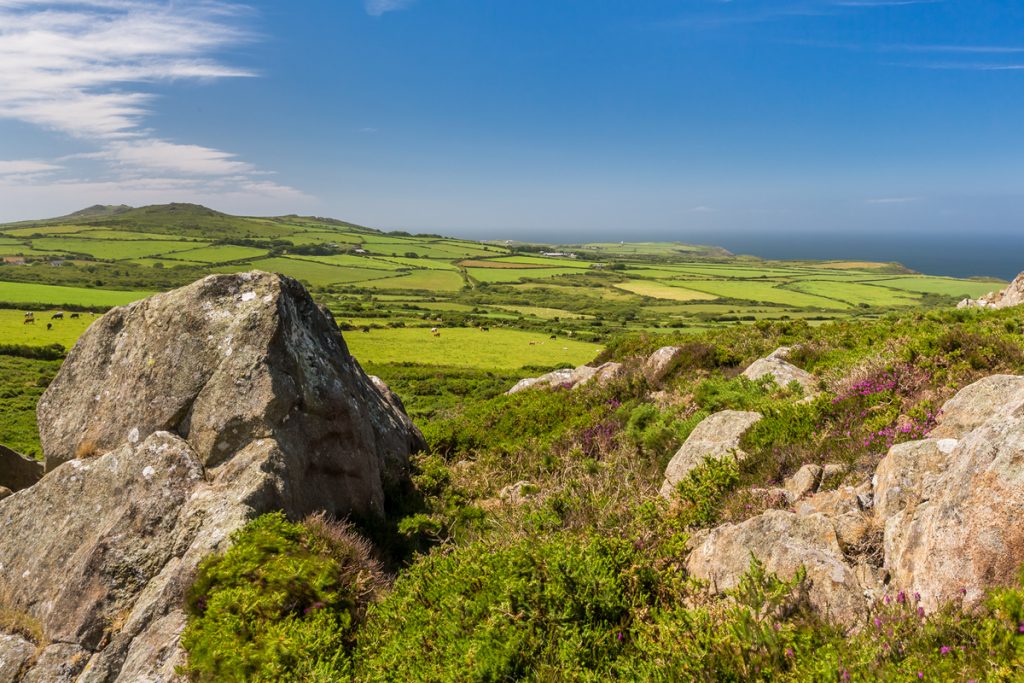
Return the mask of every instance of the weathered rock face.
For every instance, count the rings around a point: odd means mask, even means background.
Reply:
[[[18,491],[33,485],[43,476],[43,467],[42,463],[29,459],[0,444],[0,487],[4,487],[13,491]]]
[[[1020,273],[1004,290],[997,292],[992,292],[976,300],[970,299],[965,299],[958,304],[958,308],[990,308],[997,309],[1018,306],[1024,303],[1024,273]]]
[[[49,471],[35,486],[0,501],[0,592],[6,608],[21,611],[39,623],[50,645],[26,660],[23,639],[0,639],[0,661],[18,661],[16,677],[5,677],[8,665],[0,662],[0,683],[14,680],[95,683],[176,680],[174,670],[184,657],[177,644],[185,622],[182,600],[199,561],[228,544],[231,534],[255,516],[280,508],[295,518],[317,509],[380,515],[388,479],[400,477],[406,458],[422,439],[385,385],[372,383],[348,354],[337,330],[295,281],[264,273],[211,277],[193,285],[107,314],[83,337],[45,397],[40,413]],[[90,457],[71,459],[86,437]]]
[[[972,605],[980,602],[987,587],[1012,584],[1024,559],[1024,527],[1019,523],[1024,516],[1024,413],[1009,417],[998,416],[962,436],[953,444],[950,438],[921,448],[928,453],[918,458],[918,477],[910,477],[910,485],[895,497],[891,486],[886,494],[887,508],[897,511],[885,521],[885,559],[895,585],[921,594],[923,603],[928,610],[963,594],[966,604]]]
[[[257,440],[272,438],[292,465],[287,469],[286,493],[294,496],[288,507],[300,513],[326,506],[330,513],[378,515],[383,511],[383,487],[401,478],[407,456],[423,441],[353,361],[334,321],[320,310],[298,282],[277,275],[254,273],[211,276],[186,287],[111,311],[91,326],[72,350],[57,377],[44,394],[38,408],[41,438],[48,471],[71,459],[104,453],[125,443],[139,443],[158,430],[179,434],[196,452],[206,468],[219,466]]]
[[[788,347],[781,347],[768,356],[754,362],[742,373],[744,377],[755,381],[765,376],[771,376],[779,387],[786,387],[792,382],[797,382],[803,389],[806,395],[810,395],[816,392],[814,376],[804,370],[793,365],[786,360],[792,349]]]
[[[792,578],[802,565],[812,586],[809,595],[812,605],[822,612],[844,620],[851,620],[866,612],[872,591],[865,595],[866,583],[876,590],[879,585],[871,571],[863,567],[851,567],[845,559],[832,523],[822,513],[802,516],[787,511],[771,510],[737,525],[728,524],[696,536],[686,566],[690,575],[708,581],[715,591],[734,589],[749,568],[752,555],[765,563],[765,569],[787,579]]]
[[[656,386],[677,367],[682,359],[683,349],[679,347],[667,346],[657,350],[648,357],[644,363],[643,372],[649,383]]]
[[[670,497],[676,486],[686,477],[689,472],[701,464],[708,457],[715,458],[732,457],[738,460],[744,459],[747,455],[739,448],[741,437],[763,417],[755,412],[731,411],[721,411],[706,418],[697,425],[683,445],[673,457],[666,469],[665,476],[660,492],[663,497]]]
[[[939,425],[927,439],[894,445],[878,466],[871,481],[857,487],[845,486],[797,500],[794,512],[770,511],[737,525],[726,525],[697,536],[687,565],[691,572],[722,590],[737,583],[752,553],[781,576],[792,576],[799,564],[806,564],[812,584],[810,598],[818,608],[851,624],[864,612],[865,600],[877,597],[881,589],[920,593],[922,606],[930,611],[949,601],[962,598],[967,606],[977,605],[989,588],[1013,583],[1024,558],[1024,418],[1024,377],[992,376],[963,389],[943,407]],[[810,493],[816,468],[807,467],[786,483],[791,495]]]
[[[522,379],[505,393],[509,395],[530,389],[548,389],[559,387],[575,389],[592,382],[602,386],[610,382],[625,376],[626,372],[622,363],[609,362],[596,367],[588,366],[581,366],[574,369],[563,369],[554,371],[538,377]]]

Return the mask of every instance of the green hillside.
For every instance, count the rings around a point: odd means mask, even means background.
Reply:
[[[595,243],[561,247],[507,242],[476,242],[439,236],[380,231],[333,219],[294,216],[241,218],[189,203],[142,207],[96,206],[59,218],[0,225],[0,307],[17,309],[33,305],[97,310],[184,284],[210,273],[260,269],[283,273],[306,283],[346,326],[375,328],[452,326],[513,328],[603,342],[614,332],[665,328],[696,329],[766,318],[830,319],[853,316],[875,317],[891,309],[943,305],[997,288],[999,283],[921,276],[894,264],[859,262],[773,262],[733,256],[721,248],[669,243]],[[37,299],[25,294],[25,285],[42,286]]]

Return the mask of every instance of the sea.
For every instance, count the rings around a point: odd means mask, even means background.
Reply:
[[[987,234],[983,233],[930,235],[915,234],[863,235],[765,234],[741,234],[692,235],[683,241],[721,246],[736,254],[746,254],[768,259],[862,260],[900,263],[920,273],[958,277],[995,277],[1009,281],[1024,271],[1024,227],[1020,232],[1013,234]]]

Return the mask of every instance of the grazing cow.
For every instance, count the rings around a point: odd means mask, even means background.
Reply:
[[[24,315],[25,318],[34,318],[34,312],[28,311],[30,312],[25,312]]]
[[[51,323],[47,323],[47,329],[48,331],[52,330],[53,326],[53,324]]]
[[[71,319],[78,319],[80,318],[80,314],[78,313],[74,313],[70,314],[70,316]]]
[[[556,339],[557,339],[557,337],[556,335],[552,335],[548,338],[553,340]]]
[[[63,320],[64,318],[64,313],[62,312],[56,312],[58,313],[54,313],[51,317],[51,320]]]
[[[490,328],[488,327],[482,327],[481,330],[485,332],[489,332],[490,330]]]
[[[26,317],[24,320],[23,324],[34,324],[35,322],[35,318],[33,317]]]

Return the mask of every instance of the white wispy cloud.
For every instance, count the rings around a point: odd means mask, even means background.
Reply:
[[[838,0],[832,4],[839,6],[848,7],[885,7],[928,4],[936,4],[945,2],[945,0]]]
[[[910,196],[905,196],[903,197],[892,197],[874,198],[865,200],[865,203],[873,205],[886,205],[911,203],[921,201],[922,197]]]
[[[372,16],[380,16],[388,12],[401,10],[407,8],[413,4],[416,0],[366,0],[365,4],[366,12]]]
[[[62,168],[62,166],[50,163],[33,160],[0,160],[0,176],[30,174],[35,174],[58,170]]]
[[[251,181],[257,170],[228,151],[166,139],[147,126],[147,118],[160,104],[152,89],[161,84],[179,80],[202,81],[256,76],[251,70],[225,64],[215,56],[228,48],[256,38],[242,27],[253,11],[244,5],[222,0],[62,0],[0,0],[0,118],[12,119],[46,129],[94,148],[95,152],[75,155],[78,160],[101,165],[92,172],[119,181],[157,175],[234,178],[234,188],[260,188]],[[47,167],[24,173],[61,170],[57,164],[37,162]],[[66,182],[89,185],[66,177]]]

